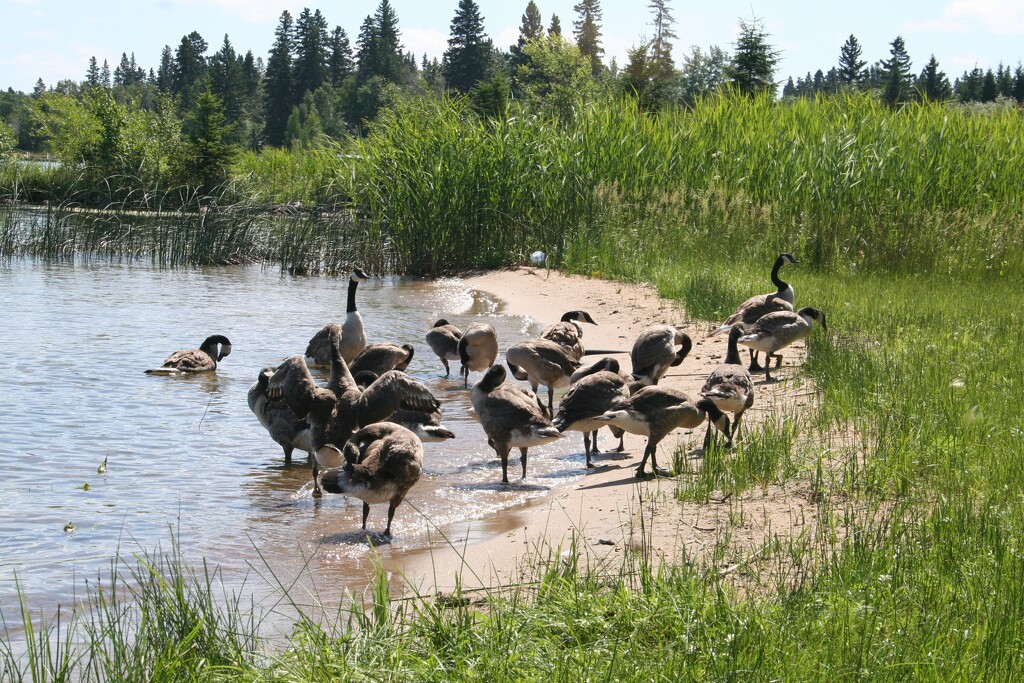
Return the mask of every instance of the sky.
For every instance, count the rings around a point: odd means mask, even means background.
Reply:
[[[841,44],[853,33],[863,48],[862,58],[870,64],[888,57],[890,42],[902,35],[917,74],[933,53],[951,81],[976,66],[995,69],[999,63],[1015,67],[1024,57],[1024,0],[862,0],[858,2],[815,2],[788,0],[668,0],[678,36],[673,42],[677,65],[694,45],[705,51],[714,44],[731,53],[742,21],[760,20],[781,57],[776,76],[780,83],[837,65]],[[296,18],[303,8],[320,9],[331,28],[341,26],[354,44],[364,17],[373,14],[380,0],[343,0],[339,2],[296,2],[277,0],[0,0],[3,39],[0,45],[0,88],[30,92],[39,78],[50,87],[62,79],[84,80],[91,55],[115,68],[123,53],[134,54],[139,67],[156,69],[164,45],[176,48],[183,36],[197,30],[210,45],[209,56],[218,51],[226,33],[239,55],[249,51],[266,60],[281,13],[286,10]],[[442,57],[459,0],[390,0],[398,18],[403,47],[417,56]],[[652,16],[647,0],[600,0],[602,43],[607,64],[613,56],[622,67],[628,49],[650,38]],[[502,49],[515,43],[527,0],[477,0],[488,36]],[[546,27],[557,13],[565,36],[571,36],[576,0],[535,0]]]

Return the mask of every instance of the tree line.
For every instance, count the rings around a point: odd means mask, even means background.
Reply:
[[[602,12],[599,0],[579,0],[567,36],[557,14],[545,20],[535,0],[526,3],[516,44],[497,48],[483,30],[483,18],[475,0],[460,0],[450,25],[449,45],[441,58],[417,57],[402,47],[399,18],[388,0],[381,0],[374,13],[364,19],[353,41],[342,26],[331,26],[321,11],[305,8],[294,18],[288,10],[281,13],[267,58],[237,52],[227,34],[213,54],[205,38],[193,30],[174,47],[164,46],[158,66],[146,69],[124,52],[116,68],[91,58],[82,80],[64,79],[49,87],[40,79],[31,93],[0,92],[0,150],[51,151],[70,161],[108,165],[106,170],[137,172],[141,157],[115,147],[126,132],[149,138],[155,135],[174,150],[147,172],[187,182],[215,183],[237,150],[314,145],[319,139],[360,135],[381,110],[402,97],[465,97],[474,111],[484,117],[505,113],[510,106],[559,117],[571,116],[579,101],[605,94],[635,97],[645,111],[691,106],[702,96],[728,88],[741,93],[777,93],[776,71],[780,56],[761,20],[740,20],[732,52],[717,46],[693,47],[677,61],[673,48],[678,36],[669,0],[648,0],[653,36],[629,49],[625,65],[606,60],[602,40]],[[782,98],[816,96],[850,90],[868,90],[892,106],[919,99],[971,102],[1024,101],[1024,70],[999,66],[995,72],[975,68],[951,82],[933,56],[916,76],[902,37],[893,39],[889,56],[869,65],[855,36],[851,35],[839,50],[837,65],[784,83]]]

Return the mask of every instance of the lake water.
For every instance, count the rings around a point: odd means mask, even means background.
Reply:
[[[360,530],[361,502],[327,494],[320,502],[312,499],[308,458],[297,450],[291,466],[248,408],[245,394],[260,370],[304,350],[308,339],[326,323],[344,319],[348,278],[294,277],[261,266],[166,270],[144,264],[52,263],[26,258],[0,263],[0,425],[0,609],[9,624],[17,620],[18,588],[28,606],[45,615],[84,596],[83,585],[107,574],[114,556],[125,558],[179,543],[186,561],[220,566],[228,588],[252,592],[258,601],[274,593],[274,582],[316,576],[315,592],[327,600],[364,585],[372,573],[374,552],[386,558],[423,549],[440,528],[451,540],[471,540],[506,529],[514,510],[583,475],[581,445],[575,437],[532,450],[527,480],[501,486],[499,465],[478,423],[469,415],[469,395],[456,373],[449,379],[423,339],[427,328],[441,316],[462,327],[473,319],[486,319],[497,328],[501,350],[538,332],[531,320],[502,314],[500,303],[470,290],[459,280],[371,279],[359,284],[357,299],[369,341],[409,342],[417,349],[408,373],[429,385],[442,402],[443,422],[458,435],[451,442],[425,444],[425,474],[396,512],[391,542],[372,547]],[[196,347],[210,334],[227,335],[234,348],[214,375],[175,378],[144,375],[173,351]],[[367,528],[381,531],[386,522],[386,504],[372,506]],[[510,474],[519,466],[511,457]]]

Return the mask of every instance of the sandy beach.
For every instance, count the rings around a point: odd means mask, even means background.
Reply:
[[[679,478],[636,479],[634,473],[647,439],[626,434],[625,453],[603,453],[595,457],[596,468],[586,471],[577,484],[554,490],[546,499],[510,513],[506,530],[469,544],[448,542],[439,531],[432,539],[432,550],[403,557],[391,570],[403,576],[410,590],[422,595],[513,584],[533,577],[537,562],[560,561],[573,549],[582,565],[617,572],[632,553],[645,552],[657,562],[716,562],[723,573],[745,566],[768,535],[781,536],[803,533],[814,524],[817,508],[807,487],[765,485],[735,498],[714,496],[706,503],[679,502],[674,494],[680,484]],[[588,310],[598,325],[584,325],[584,343],[588,349],[621,350],[616,356],[625,372],[630,370],[629,350],[639,331],[652,324],[684,325],[695,346],[681,366],[672,368],[661,383],[697,395],[711,368],[724,360],[728,336],[707,337],[714,325],[690,319],[678,303],[660,299],[653,287],[593,279],[526,267],[474,275],[464,279],[470,288],[487,292],[505,302],[504,313],[527,315],[542,325],[557,321],[566,310]],[[756,403],[743,419],[747,428],[740,441],[766,416],[793,415],[815,399],[799,368],[806,351],[802,341],[784,350],[784,366],[773,374],[782,380],[764,385],[763,376],[755,376]],[[659,464],[671,467],[673,450],[681,446],[687,462],[681,477],[692,477],[701,464],[703,428],[675,431],[658,446]],[[599,435],[602,452],[618,445],[606,429]],[[582,434],[568,431],[566,438],[577,441],[582,454]],[[544,458],[544,447],[531,449],[530,458]],[[587,356],[583,362],[593,363],[602,356]],[[502,352],[509,345],[498,340]]]

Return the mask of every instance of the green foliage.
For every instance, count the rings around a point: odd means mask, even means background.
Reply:
[[[229,140],[231,135],[231,127],[227,122],[221,101],[207,87],[197,98],[196,107],[190,116],[186,128],[184,153],[180,161],[179,173],[185,182],[196,187],[202,192],[208,193],[226,181],[228,169],[238,150]]]
[[[514,76],[514,85],[518,98],[523,101],[526,109],[545,115],[553,115],[566,119],[571,118],[578,102],[595,95],[596,87],[591,77],[590,61],[579,49],[558,35],[549,35],[545,38],[529,42],[522,48],[526,62],[518,68]]]
[[[16,146],[16,138],[13,129],[5,122],[0,119],[0,162],[6,162],[13,156]]]
[[[780,57],[780,52],[769,44],[770,37],[765,30],[761,20],[755,19],[749,22],[741,19],[739,24],[740,30],[729,71],[731,84],[740,92],[749,95],[765,93],[775,95],[776,84],[774,80],[775,70]]]
[[[442,59],[442,71],[448,87],[458,93],[467,93],[478,83],[487,79],[491,74],[491,54],[493,46],[483,29],[483,20],[478,5],[472,0],[460,0],[456,13],[451,22],[450,35],[447,48]]]

